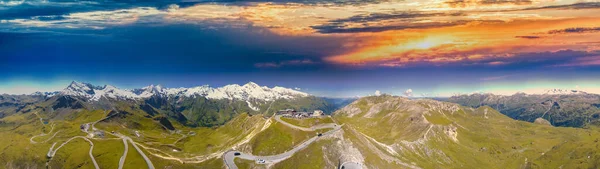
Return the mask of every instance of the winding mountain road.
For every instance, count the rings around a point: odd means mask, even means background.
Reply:
[[[275,155],[267,156],[255,156],[251,154],[245,153],[239,151],[231,150],[224,153],[223,158],[227,167],[230,169],[239,169],[235,164],[234,159],[239,158],[249,160],[260,160],[258,159],[264,160],[264,164],[268,164],[277,163],[291,157],[297,152],[307,147],[314,142],[320,138],[330,135],[339,130],[344,125],[338,125],[334,123],[324,124],[315,126],[308,128],[296,126],[286,122],[280,119],[281,116],[277,115],[274,119],[289,127],[305,131],[314,131],[320,129],[333,128],[333,130],[328,131],[324,133],[320,136],[316,136],[311,138],[296,146],[292,149],[283,153]],[[239,152],[239,155],[234,155]]]
[[[55,142],[47,154],[47,157],[51,157],[50,158],[54,157],[57,151],[65,145],[71,141],[75,139],[79,138],[83,139],[89,143],[90,145],[89,155],[96,169],[99,169],[99,166],[96,161],[92,153],[93,152],[94,144],[92,141],[85,137],[81,136],[77,136],[73,137],[68,140],[55,149],[54,150],[54,146],[57,144]]]
[[[128,151],[128,146],[126,143],[128,140],[129,142],[143,158],[146,162],[147,163],[148,169],[155,169],[155,168],[152,162],[146,155],[137,145],[131,138],[126,136],[119,133],[112,133],[112,132],[108,134],[110,134],[116,137],[123,139],[123,144],[124,142],[125,148],[124,153],[119,162],[119,169],[121,169],[124,163],[126,155]]]
[[[109,118],[117,114],[118,112],[114,114],[101,119],[94,122],[82,124],[85,125],[89,125],[92,130],[93,131],[89,131],[89,127],[81,131],[87,133],[89,137],[79,136],[75,136],[62,143],[60,146],[55,149],[53,148],[56,146],[56,142],[52,145],[47,154],[47,157],[51,158],[55,156],[56,152],[65,145],[74,139],[80,138],[88,141],[91,146],[89,152],[89,154],[96,169],[99,169],[99,166],[96,161],[92,153],[93,152],[94,144],[90,139],[95,139],[89,135],[90,133],[96,131],[104,131],[95,128],[95,124],[101,121]],[[132,144],[132,145],[136,150],[143,158],[147,164],[149,169],[156,169],[151,161],[146,155],[137,145],[131,138],[118,133],[108,133],[123,140],[124,148],[124,152],[119,161],[118,169],[122,169],[125,162],[128,151],[128,142]],[[36,135],[29,140],[33,143],[35,143],[32,139],[36,137]],[[48,133],[52,132],[54,126],[52,124],[52,130]],[[43,133],[39,135],[47,135],[47,133]],[[50,139],[56,135],[55,133]]]
[[[45,136],[49,134],[54,130],[54,126],[56,125],[52,124],[51,126],[51,130],[47,133],[43,133],[43,132],[38,135],[33,136],[30,138],[30,142],[33,144],[35,144],[40,143],[35,141],[34,142],[34,138]],[[42,142],[43,143],[48,141],[56,136],[56,134],[60,132],[61,131],[57,131],[53,136],[49,138]]]
[[[122,169],[125,162],[128,151],[128,145],[127,140],[123,138],[122,140],[124,145],[124,152],[121,158],[120,159],[118,169]]]
[[[124,138],[127,139],[132,145],[136,150],[143,158],[146,162],[148,167],[148,169],[155,169],[155,168],[152,162],[151,161],[146,155],[135,143],[131,138],[127,137]]]

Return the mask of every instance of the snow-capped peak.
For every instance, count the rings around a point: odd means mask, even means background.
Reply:
[[[540,94],[553,95],[564,95],[581,94],[586,94],[586,92],[581,91],[577,90],[559,89],[549,89]]]
[[[68,87],[62,90],[59,94],[64,95],[77,96],[86,98],[97,101],[103,97],[113,98],[120,99],[134,99],[139,97],[130,90],[123,90],[111,85],[99,86],[95,86],[91,84],[73,81]]]
[[[249,88],[259,88],[261,87],[257,84],[253,82],[248,82],[247,84],[243,85],[244,87]]]
[[[491,95],[504,96],[525,95],[580,95],[591,94],[581,90],[565,89],[553,88],[555,89],[537,89],[533,90],[519,91],[515,93],[511,94],[505,93],[480,93],[462,94],[458,94],[454,96],[468,95],[466,96],[473,95]]]
[[[296,90],[275,86],[277,87],[270,88],[266,86],[261,86],[253,82],[250,82],[241,86],[237,84],[232,84],[217,88],[213,88],[207,85],[188,88],[165,88],[159,85],[152,85],[138,89],[129,90],[125,89],[120,89],[110,85],[106,85],[102,87],[96,86],[86,83],[74,82],[59,93],[65,95],[77,96],[87,98],[94,101],[101,99],[102,97],[118,99],[139,99],[151,97],[156,95],[160,96],[173,97],[182,96],[189,97],[202,96],[211,99],[220,99],[239,100],[248,102],[251,101],[270,101],[278,99],[290,99],[309,96],[310,95]]]
[[[99,88],[88,83],[84,83],[75,81],[72,81],[70,85],[62,91],[59,93],[63,95],[68,95],[86,97],[92,97],[95,93],[94,89],[97,88]]]

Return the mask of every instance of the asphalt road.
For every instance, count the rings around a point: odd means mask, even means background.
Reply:
[[[126,136],[122,135],[118,133],[108,133],[114,136],[121,138],[124,144],[125,148],[124,152],[122,156],[119,161],[119,165],[118,169],[122,169],[125,162],[126,156],[128,152],[128,146],[127,141],[129,141],[140,155],[141,155],[147,164],[149,169],[155,169],[152,162],[140,148],[136,144],[132,139]],[[88,141],[91,146],[89,152],[89,154],[96,169],[99,169],[99,166],[96,161],[92,153],[94,147],[94,143],[86,137],[82,136],[76,136],[69,139],[65,142],[55,149],[54,148],[56,145],[56,141],[52,146],[47,153],[47,157],[51,158],[55,156],[56,152],[65,145],[74,139],[79,138],[83,139],[86,141]],[[88,134],[93,131],[103,131],[97,129],[94,125],[98,122],[107,119],[119,113],[116,113],[112,115],[101,119],[92,123],[86,123],[91,125],[92,131],[87,130],[81,130]],[[37,143],[32,139],[36,137],[47,135],[48,133],[44,133],[30,138],[30,142]],[[49,133],[51,133],[54,128],[54,125],[52,125],[52,129]],[[55,136],[56,132],[55,134],[50,139]]]
[[[122,139],[124,146],[124,152],[121,158],[120,159],[118,169],[122,169],[128,152],[128,144],[126,139],[124,138]]]
[[[359,163],[353,162],[349,162],[342,164],[340,167],[340,169],[362,169],[362,167]]]
[[[127,137],[126,139],[130,140],[129,141],[140,155],[142,155],[143,158],[146,162],[148,166],[148,169],[155,169],[155,167],[154,167],[152,162],[151,161],[146,155],[135,143],[131,138]]]
[[[30,138],[30,143],[35,144],[39,142],[34,141],[34,138],[39,137],[45,136],[52,132],[54,130],[54,126],[56,125],[52,124],[51,126],[51,130],[47,133],[43,133],[43,132],[38,135],[36,135]],[[54,136],[51,137],[45,141],[43,142],[45,142],[50,139],[54,137],[56,134],[55,132]]]
[[[275,119],[280,122],[290,127],[306,131],[313,131],[319,129],[329,128],[333,128],[333,130],[328,131],[322,134],[322,136],[316,136],[311,138],[296,146],[291,150],[280,154],[269,156],[255,156],[251,154],[245,153],[239,151],[231,150],[224,153],[223,158],[227,167],[230,169],[239,169],[235,164],[234,159],[237,158],[256,161],[255,160],[261,159],[265,161],[265,164],[276,163],[284,160],[291,157],[297,152],[307,147],[312,143],[322,137],[330,135],[342,128],[341,126],[333,123],[320,125],[309,128],[301,127],[290,124],[281,120],[279,116],[276,116]],[[235,153],[239,153],[241,154],[235,157]]]
[[[57,151],[65,145],[74,139],[79,138],[83,139],[88,142],[89,142],[90,146],[89,155],[92,160],[93,163],[96,169],[99,169],[99,166],[96,161],[92,153],[93,151],[94,146],[93,142],[88,139],[88,138],[81,136],[76,136],[74,137],[73,137],[68,140],[60,145],[60,146],[55,149],[53,149],[56,144],[56,143],[52,146],[47,154],[47,157],[51,157],[50,158],[54,157]]]

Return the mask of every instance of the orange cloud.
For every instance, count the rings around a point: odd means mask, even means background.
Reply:
[[[533,1],[525,0],[505,1],[470,0],[466,1],[435,1],[423,2],[387,1],[379,3],[371,3],[344,5],[336,4],[266,3],[251,3],[242,6],[205,4],[171,10],[166,15],[167,20],[189,22],[199,21],[222,22],[228,26],[248,27],[248,25],[262,27],[282,36],[344,37],[349,39],[342,45],[345,51],[331,56],[324,56],[326,62],[354,66],[373,65],[391,67],[408,66],[415,63],[431,63],[437,65],[460,62],[485,60],[491,57],[502,58],[509,58],[521,53],[554,52],[566,50],[585,51],[595,51],[600,49],[600,44],[587,42],[596,42],[600,37],[596,30],[600,27],[600,9],[592,4],[576,4],[577,1],[569,0],[564,1],[540,0]],[[256,67],[278,67],[280,63],[266,63]],[[548,33],[554,31],[562,32],[578,31],[583,33],[572,34],[560,33]],[[502,65],[510,62],[491,62],[487,65]]]
[[[598,48],[598,44],[581,45],[580,42],[589,42],[600,38],[600,34],[575,35],[548,35],[548,37],[526,38],[514,38],[519,36],[544,32],[555,29],[562,29],[576,25],[600,25],[600,18],[572,18],[568,19],[534,20],[518,20],[507,22],[474,22],[467,25],[423,30],[406,30],[385,32],[366,40],[365,44],[370,44],[341,55],[331,56],[325,60],[341,64],[349,64],[360,63],[365,64],[372,63],[381,65],[382,62],[391,62],[395,64],[406,65],[412,63],[428,62],[433,63],[449,63],[467,60],[480,60],[490,56],[501,57],[511,57],[515,53],[540,52],[550,51],[571,50],[591,51]],[[504,63],[496,62],[489,65],[499,65]]]

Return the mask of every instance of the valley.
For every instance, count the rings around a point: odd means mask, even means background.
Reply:
[[[6,163],[6,168],[137,168],[297,168],[421,168],[482,168],[590,168],[599,165],[600,131],[593,128],[580,128],[560,127],[514,120],[488,106],[469,107],[447,102],[425,99],[410,99],[403,97],[387,95],[362,97],[325,116],[299,117],[275,113],[290,107],[305,110],[313,110],[311,103],[303,99],[267,102],[257,111],[234,108],[241,105],[237,102],[204,102],[200,111],[205,112],[207,107],[216,106],[219,113],[223,107],[232,118],[221,125],[209,126],[196,126],[178,118],[189,118],[184,112],[200,107],[192,106],[181,111],[173,111],[169,97],[151,97],[145,100],[112,99],[88,100],[84,98],[62,94],[57,94],[36,102],[22,106],[19,111],[8,114],[1,119],[0,133],[8,138],[0,143],[0,148],[4,149],[0,155],[1,162]],[[154,106],[148,100],[163,102],[161,107]],[[3,109],[9,112],[16,109]]]

